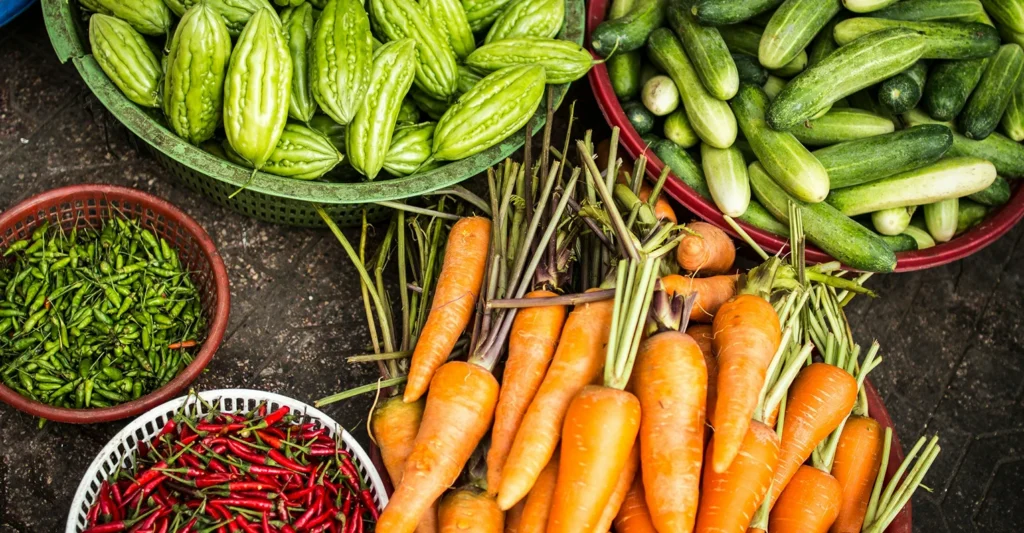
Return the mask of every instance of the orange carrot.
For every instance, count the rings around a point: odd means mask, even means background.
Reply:
[[[738,275],[724,275],[705,278],[695,278],[688,276],[673,274],[661,278],[661,283],[670,297],[677,294],[685,296],[696,293],[697,297],[689,317],[690,321],[710,323],[723,304],[736,295]]]
[[[768,492],[773,472],[778,460],[779,442],[775,431],[758,421],[751,421],[740,447],[741,452],[723,473],[718,473],[712,468],[705,468],[700,502],[695,531],[699,533],[744,533],[757,509]],[[711,439],[706,456],[712,456],[718,439]]]
[[[508,342],[508,352],[499,399],[495,412],[495,420],[491,436],[491,444],[487,456],[487,487],[490,492],[496,493],[500,485],[502,471],[520,424],[543,379],[557,346],[567,312],[566,306],[547,306],[520,309],[514,320]],[[527,299],[557,296],[549,291],[539,290],[526,294]]]
[[[499,509],[494,499],[482,491],[475,489],[458,489],[445,496],[441,502],[438,513],[438,519],[440,526],[440,533],[465,533],[469,531],[476,533],[503,533],[505,516],[503,511]]]
[[[714,359],[714,353],[712,348],[713,330],[710,324],[692,324],[687,328],[686,332],[698,345],[705,357],[706,361]]]
[[[654,212],[657,219],[662,220],[669,220],[675,224],[677,220],[676,214],[670,203],[663,194],[655,201]],[[596,150],[596,163],[598,168],[603,170],[607,168],[610,139],[605,139],[598,144]],[[624,158],[617,174],[617,181],[621,183],[628,184],[627,179],[635,174],[633,162]],[[647,202],[653,190],[648,183],[642,182],[638,197],[642,202]]]
[[[541,471],[551,458],[558,444],[568,407],[576,393],[599,376],[604,363],[604,350],[608,339],[614,301],[608,300],[577,306],[566,319],[560,340],[548,372],[523,418],[503,470],[497,500],[502,509],[509,509],[529,492]]]
[[[377,531],[392,533],[412,533],[423,514],[444,491],[454,483],[480,441],[490,428],[499,388],[496,380],[490,372],[481,366],[459,361],[454,361],[445,364],[434,373],[427,399],[422,421],[411,453],[407,459],[401,482],[379,519]]]
[[[717,359],[714,355],[712,345],[713,331],[711,326],[706,324],[696,324],[689,327],[686,332],[699,346],[704,357],[707,373],[706,420],[712,420],[715,406],[717,401],[717,386],[718,366]],[[711,435],[710,426],[706,426],[705,431],[705,446]]]
[[[698,345],[689,335],[676,331],[667,331],[655,335],[642,343],[635,363],[636,391],[643,414],[640,431],[642,473],[648,508],[654,524],[661,531],[692,531],[697,511],[705,429],[705,407],[708,375],[704,357]]]
[[[812,466],[801,465],[771,510],[769,517],[769,522],[772,533],[826,533],[839,514],[842,495],[842,490],[839,483],[832,475]]]
[[[635,442],[630,452],[629,457],[626,464],[620,473],[613,492],[606,505],[598,522],[598,526],[593,530],[596,532],[607,532],[611,527],[635,479],[641,476],[637,476],[640,466],[640,451],[639,442]]]
[[[557,451],[542,471],[526,498],[520,503],[524,504],[522,517],[520,523],[520,533],[544,533],[551,508],[551,502],[553,496],[559,468],[559,455]]]
[[[878,422],[869,417],[853,416],[846,421],[838,443],[831,472],[842,488],[842,501],[838,517],[830,529],[830,533],[859,533],[862,528],[870,496],[881,462],[884,444],[884,432]]]
[[[574,533],[594,531],[612,495],[621,472],[627,463],[639,430],[640,420],[640,404],[636,397],[628,392],[610,387],[587,385],[573,399],[565,415],[559,471],[547,529],[547,533]]]
[[[487,261],[490,240],[491,220],[481,217],[466,217],[453,224],[447,243],[443,265],[437,281],[430,311],[419,337],[412,356],[404,397],[405,402],[416,401],[425,393],[434,373],[446,361],[457,341],[470,321],[482,284]]]
[[[614,521],[614,528],[617,533],[657,533],[647,508],[643,484],[642,476],[635,476],[633,483],[622,504]]]
[[[780,445],[780,459],[774,474],[771,498],[772,506],[799,468],[811,455],[815,447],[831,433],[850,413],[856,401],[858,390],[856,379],[846,371],[838,367],[822,363],[814,363],[800,371],[789,390],[783,424],[784,428]]]
[[[372,435],[380,451],[382,459],[393,486],[397,487],[401,482],[406,461],[413,449],[414,442],[421,423],[425,403],[422,399],[411,403],[406,403],[398,395],[385,401],[374,410],[371,419]],[[420,533],[432,533],[437,531],[437,507],[435,502],[424,514],[416,531]]]
[[[506,512],[505,517],[505,524],[504,533],[519,533],[522,531],[520,526],[523,513],[524,502],[521,502]]]
[[[713,345],[718,361],[717,397],[712,424],[716,444],[711,459],[712,468],[719,473],[724,473],[738,453],[759,398],[759,394],[765,380],[768,367],[781,342],[781,329],[778,316],[770,303],[762,297],[751,294],[741,294],[722,305],[713,322]]]
[[[663,195],[659,195],[654,206],[654,214],[658,220],[668,220],[674,223],[677,223],[677,216],[669,201]],[[654,189],[646,183],[642,183],[638,196],[641,201],[647,202]]]
[[[705,275],[712,275],[723,274],[732,269],[736,254],[735,244],[724,231],[717,227],[704,222],[694,222],[686,225],[690,232],[685,235],[677,247],[676,256],[679,266],[689,272]]]

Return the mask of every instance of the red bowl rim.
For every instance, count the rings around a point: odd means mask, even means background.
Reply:
[[[73,409],[57,407],[27,398],[0,383],[0,400],[26,413],[52,421],[75,424],[87,424],[113,421],[138,415],[171,399],[198,377],[213,357],[223,340],[228,322],[230,306],[230,294],[229,281],[224,263],[208,233],[191,217],[170,203],[153,195],[130,188],[103,184],[80,184],[51,190],[29,198],[0,214],[0,227],[22,220],[35,209],[39,202],[48,203],[57,199],[85,193],[90,195],[107,194],[122,196],[144,205],[153,206],[167,213],[191,235],[196,239],[205,258],[212,267],[218,302],[209,328],[207,337],[193,361],[173,379],[158,389],[137,399],[111,407],[92,409]]]
[[[1016,186],[1009,201],[976,226],[950,241],[928,249],[897,253],[896,273],[932,268],[958,260],[975,253],[996,240],[1011,229],[1024,215],[1024,187]],[[597,104],[609,125],[620,126],[619,141],[632,158],[636,158],[643,152],[648,159],[646,169],[649,179],[656,180],[665,166],[655,154],[651,152],[626,117],[613,90],[605,63],[593,65],[588,76]],[[727,223],[713,202],[705,199],[679,179],[667,180],[664,188],[667,193],[700,218],[721,228],[734,236],[738,236]],[[756,243],[771,253],[788,250],[788,242],[785,238],[737,221]],[[589,3],[587,17],[587,36],[588,42],[590,33],[604,18],[607,0],[593,0]],[[832,257],[812,245],[806,247],[806,258],[809,262],[818,263],[833,261]]]

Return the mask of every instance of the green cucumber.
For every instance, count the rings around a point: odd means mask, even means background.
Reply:
[[[1024,3],[1018,0],[982,0],[985,9],[999,24],[1016,33],[1024,33]]]
[[[972,200],[980,204],[988,206],[999,206],[1008,202],[1012,192],[1008,181],[1000,176],[998,176],[988,188],[968,196]]]
[[[1018,82],[1012,93],[1005,112],[1002,118],[1001,123],[1003,130],[1007,136],[1017,142],[1024,141],[1024,80]]]
[[[752,191],[768,211],[784,223],[788,223],[789,203],[794,202],[800,210],[804,230],[808,240],[847,266],[860,270],[879,272],[891,272],[896,266],[895,254],[877,234],[838,211],[827,203],[806,204],[792,197],[779,187],[758,162],[754,162],[748,169]]]
[[[800,142],[807,146],[823,146],[886,134],[894,132],[895,126],[891,120],[860,109],[852,108],[839,108],[830,110],[822,116],[803,123],[789,130]]]
[[[812,65],[816,64],[836,50],[840,46],[834,41],[833,33],[835,25],[842,20],[845,20],[845,13],[841,12],[830,20],[826,25],[815,37],[809,46],[807,51],[808,55],[808,65]]]
[[[783,0],[696,0],[691,11],[702,24],[719,26],[735,24],[745,21],[772,10],[781,4]]]
[[[748,24],[738,24],[738,25],[720,28],[720,33],[730,51],[734,53],[741,53],[757,57],[759,53],[759,48],[762,37],[762,29]],[[778,69],[770,69],[775,75],[788,78],[802,72],[807,65],[808,61],[806,52],[802,51],[790,62]]]
[[[987,64],[988,58],[940,62],[933,66],[926,80],[923,101],[925,107],[932,118],[942,121],[952,120],[960,113],[966,103],[968,98],[979,82]]]
[[[717,27],[701,25],[683,2],[673,3],[668,7],[667,16],[669,25],[679,38],[699,77],[710,94],[721,100],[731,99],[737,92],[739,85],[739,78],[737,68]]]
[[[923,61],[918,61],[909,69],[888,79],[880,84],[878,97],[879,103],[885,107],[893,114],[900,114],[916,107],[922,97],[927,74],[927,64]]]
[[[882,235],[893,236],[901,234],[909,225],[917,206],[900,207],[881,210],[871,213],[872,224],[877,232]]]
[[[838,144],[811,152],[823,165],[829,174],[832,189],[854,186],[901,173],[935,162],[948,151],[953,142],[953,133],[945,126],[933,124],[924,124],[891,133]]]
[[[977,22],[984,12],[978,0],[902,0],[886,8],[872,13],[873,17],[895,20],[914,21],[924,22],[929,21],[946,21]]]
[[[732,58],[738,72],[739,80],[743,83],[747,83],[759,86],[764,86],[768,79],[768,73],[758,61],[756,57],[740,53],[733,53]]]
[[[905,28],[921,34],[924,38],[926,46],[922,57],[928,59],[973,59],[987,57],[995,53],[999,46],[1000,39],[996,29],[981,23],[969,22],[917,22],[865,17],[846,19],[835,26],[834,38],[840,46],[850,43],[865,35],[892,28]]]
[[[982,222],[988,213],[989,209],[985,206],[968,199],[960,199],[958,209],[956,229],[956,234],[962,233]]]
[[[744,157],[745,161],[750,162],[758,160],[755,153],[747,140],[741,136],[737,138],[737,139],[733,146],[740,150]]]
[[[813,203],[821,202],[829,192],[829,178],[826,169],[791,133],[784,131],[776,131],[768,127],[764,117],[765,111],[769,104],[767,96],[761,88],[750,85],[743,85],[731,104],[744,135],[766,170],[786,191],[802,201]]]
[[[764,85],[763,88],[770,101],[773,101],[786,85],[786,81],[778,77],[771,75],[769,75],[767,80]]]
[[[889,247],[895,253],[918,250],[918,245],[917,240],[904,233],[903,234],[890,236],[882,235],[880,237]]]
[[[735,146],[724,149],[715,148],[702,143],[701,148],[701,161],[708,187],[715,204],[722,213],[734,217],[739,217],[745,213],[750,201],[750,189],[747,168],[742,152]]]
[[[617,53],[607,60],[606,64],[609,78],[616,96],[620,99],[629,99],[638,95],[641,89],[640,74],[643,62],[642,52],[638,50],[628,52]],[[608,12],[608,19],[613,20],[623,17],[633,8],[634,0],[614,0]]]
[[[715,147],[726,148],[735,141],[737,130],[736,120],[727,103],[712,96],[704,86],[676,36],[668,28],[659,28],[651,33],[647,44],[649,58],[672,78],[679,90],[690,123],[694,130],[703,141]]]
[[[877,11],[892,5],[900,0],[843,0],[843,7],[850,11],[857,13],[867,13]]]
[[[832,191],[826,201],[850,217],[889,208],[927,204],[951,198],[966,196],[986,189],[996,179],[996,169],[989,161],[971,157],[956,157],[942,160],[927,166],[868,183]]]
[[[652,78],[644,85],[641,96],[642,102],[653,115],[658,116],[664,116],[670,114],[678,108],[679,104],[679,92],[674,82],[668,76],[660,75]]]
[[[936,244],[929,233],[921,227],[919,227],[912,223],[902,234],[910,236],[917,242],[917,250],[923,250],[929,248],[934,247]]]
[[[959,205],[958,198],[951,198],[923,206],[924,220],[929,233],[937,243],[946,242],[952,239],[956,232],[958,219]]]
[[[791,62],[806,49],[816,35],[841,9],[840,0],[785,0],[775,11],[763,33],[759,46],[758,58],[766,68],[777,69]]]
[[[639,49],[644,45],[652,31],[661,26],[664,21],[666,0],[636,0],[635,6],[624,16],[613,20],[607,20],[598,25],[591,34],[591,47],[599,56],[606,57],[613,53],[624,53]]]
[[[709,201],[714,201],[702,170],[685,150],[673,143],[662,139],[658,139],[649,144],[650,148],[660,160],[670,168],[675,176],[705,199]],[[744,214],[736,219],[758,228],[776,235],[788,236],[788,227],[781,223],[758,202],[751,200]]]
[[[1024,178],[1024,146],[998,133],[994,133],[982,140],[972,140],[952,130],[952,126],[948,123],[935,121],[919,110],[913,110],[903,115],[903,119],[908,125],[927,124],[940,124],[953,131],[953,143],[947,155],[952,156],[967,156],[980,158],[990,161],[995,167],[1000,175],[1010,178]]]
[[[768,124],[779,130],[788,130],[828,109],[832,104],[840,99],[907,69],[919,59],[924,49],[924,37],[911,30],[900,28],[893,28],[871,34],[837,50],[819,63],[809,68],[789,82],[773,102],[767,113]]]
[[[652,131],[655,124],[655,117],[645,106],[642,102],[636,101],[623,103],[622,109],[628,120],[638,134],[643,135]]]
[[[1018,44],[1007,44],[1000,47],[995,56],[990,59],[978,84],[958,118],[958,125],[965,136],[970,139],[984,139],[995,130],[1024,71],[1024,50]]]
[[[691,127],[684,109],[678,109],[666,117],[663,126],[663,131],[665,138],[684,148],[690,148],[695,146],[700,143],[700,139]]]

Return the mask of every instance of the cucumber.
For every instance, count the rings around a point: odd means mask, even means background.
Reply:
[[[995,53],[999,46],[1000,38],[995,28],[980,23],[966,22],[917,22],[864,17],[848,19],[836,25],[833,37],[841,47],[865,35],[887,29],[899,27],[914,31],[924,36],[926,45],[922,57],[928,59],[973,59],[987,57]]]
[[[699,137],[705,142],[715,147],[726,148],[734,142],[737,132],[736,120],[727,103],[712,96],[704,86],[676,36],[668,28],[659,28],[650,34],[648,41],[648,55],[654,63],[671,77],[680,91],[689,122]]]
[[[755,153],[747,140],[741,136],[737,138],[737,139],[733,146],[740,150],[744,157],[745,161],[750,162],[758,160]]]
[[[911,237],[916,241],[918,250],[922,250],[933,247],[937,244],[935,242],[927,231],[917,226],[912,223],[904,232],[903,234]]]
[[[733,53],[732,58],[738,72],[739,80],[743,83],[747,83],[759,86],[764,86],[768,79],[768,73],[758,61],[756,57],[740,53]]]
[[[926,80],[923,100],[924,106],[933,119],[943,121],[952,120],[960,113],[966,103],[968,98],[979,82],[988,60],[988,58],[978,59],[940,62],[933,66]]]
[[[665,138],[684,148],[690,148],[695,146],[701,141],[692,128],[686,115],[685,110],[679,108],[666,117],[663,127],[663,131]]]
[[[857,13],[866,13],[880,10],[900,1],[898,0],[843,0],[843,7],[850,11]]]
[[[952,198],[925,205],[923,209],[925,223],[929,233],[936,242],[947,242],[952,239],[956,232],[958,219],[959,205],[958,198]]]
[[[662,25],[664,21],[666,0],[636,0],[634,5],[625,16],[612,20],[607,20],[598,25],[591,34],[591,48],[600,56],[607,57],[614,51],[618,53],[625,53],[642,48],[651,32]]]
[[[896,128],[891,120],[860,109],[852,108],[831,109],[821,117],[803,123],[789,130],[800,142],[807,146],[823,146],[890,133]]]
[[[985,14],[978,0],[902,0],[897,3],[886,8],[872,13],[873,17],[896,20],[913,21],[945,21],[978,22],[980,17]]]
[[[1008,181],[1000,176],[998,176],[988,188],[968,196],[972,200],[980,204],[988,206],[999,206],[1008,202],[1012,192]]]
[[[636,97],[639,93],[641,88],[640,77],[643,60],[641,51],[633,51],[615,55],[607,60],[607,70],[614,92],[619,99],[626,99]]]
[[[722,213],[734,217],[739,217],[745,213],[750,201],[750,189],[747,168],[742,152],[735,146],[724,149],[715,148],[703,143],[701,149],[702,166],[710,193],[716,205]]]
[[[990,161],[995,167],[1000,175],[1010,178],[1024,178],[1024,146],[998,133],[994,133],[982,140],[972,140],[953,131],[953,143],[947,155],[976,157]],[[917,110],[913,110],[903,115],[903,119],[908,125],[927,124],[940,124],[952,130],[952,126],[948,123],[934,121],[925,114]]]
[[[674,82],[668,76],[660,75],[652,78],[644,85],[641,96],[642,102],[653,115],[658,116],[664,116],[670,114],[678,108],[679,104],[679,92]]]
[[[718,26],[736,24],[750,19],[776,8],[781,4],[783,0],[696,0],[691,11],[702,24]]]
[[[740,53],[758,57],[760,43],[762,39],[762,29],[748,24],[740,24],[719,29],[720,33],[730,51],[734,53]],[[791,77],[803,71],[807,64],[807,53],[803,50],[790,62],[778,69],[771,69],[773,74],[782,77]]]
[[[889,247],[892,251],[897,253],[901,252],[918,250],[917,240],[910,236],[911,235],[903,234],[890,236],[882,235],[880,237]]]
[[[767,80],[764,85],[763,88],[770,101],[773,101],[786,85],[786,81],[778,77],[771,75],[769,75]]]
[[[1024,79],[1021,79],[1013,90],[1005,112],[1002,118],[1001,123],[1003,130],[1007,136],[1017,142],[1024,141]]]
[[[750,85],[743,85],[731,104],[744,135],[767,172],[790,194],[804,202],[817,203],[825,198],[829,190],[829,179],[827,171],[817,159],[789,132],[771,130],[764,119],[764,113],[769,104],[767,96],[761,88]]]
[[[832,189],[854,186],[901,173],[938,161],[949,149],[953,142],[953,133],[945,126],[934,124],[924,124],[891,133],[838,144],[811,152],[828,171]]]
[[[968,199],[960,199],[957,217],[956,234],[962,233],[982,222],[990,209],[985,206]]]
[[[919,59],[924,50],[924,37],[911,30],[900,28],[893,28],[871,34],[837,50],[819,63],[809,68],[789,82],[773,102],[767,113],[768,125],[779,130],[788,130],[826,110],[833,103],[840,99],[907,69]],[[837,28],[846,22],[840,22]]]
[[[711,95],[721,100],[732,99],[739,87],[738,72],[727,47],[717,28],[700,24],[684,2],[674,2],[668,7],[667,18],[670,26],[681,40],[684,48],[702,82]]]
[[[655,123],[655,116],[647,109],[643,103],[636,101],[631,101],[623,104],[622,108],[627,119],[639,135],[647,134],[653,130]]]
[[[1024,33],[1024,4],[1019,0],[982,0],[985,9],[999,24],[1016,33]]]
[[[841,12],[830,20],[826,25],[815,37],[809,46],[807,51],[808,55],[808,66],[816,64],[839,48],[833,37],[834,26],[846,18],[845,13]]]
[[[713,201],[707,182],[701,168],[696,165],[690,155],[680,147],[663,139],[657,139],[649,145],[651,149],[663,163],[667,165],[677,177],[706,200]],[[737,219],[757,228],[777,235],[788,236],[788,226],[781,223],[758,202],[751,200],[744,214]]]
[[[650,79],[658,75],[665,74],[661,71],[656,67],[648,62],[643,62],[640,73],[640,87],[647,83]]]
[[[917,206],[899,207],[877,211],[871,214],[872,223],[876,231],[882,235],[893,236],[901,234],[909,225]]]
[[[1011,94],[1015,91],[1024,69],[1024,50],[1018,44],[1007,44],[1000,47],[995,56],[990,59],[978,84],[958,118],[958,124],[965,137],[972,139],[984,139],[995,130],[1009,103]]]
[[[918,61],[909,69],[888,79],[880,84],[878,98],[880,104],[885,107],[892,113],[901,114],[916,107],[922,97],[927,73],[927,64],[923,61]]]
[[[868,183],[832,191],[826,201],[849,217],[889,208],[928,204],[947,199],[970,195],[985,189],[996,179],[996,169],[989,161],[971,157],[956,157],[942,160],[927,166]]]
[[[876,272],[890,272],[895,268],[896,262],[895,254],[877,234],[838,211],[827,203],[806,204],[790,196],[769,177],[760,163],[754,162],[748,169],[752,191],[768,211],[784,223],[788,222],[789,203],[794,202],[801,211],[803,226],[807,239],[827,253],[844,264],[855,269]]]
[[[802,53],[806,54],[805,50],[815,36],[841,9],[840,0],[785,0],[774,13],[763,33],[759,45],[758,58],[765,67],[771,69],[778,69],[789,63]]]

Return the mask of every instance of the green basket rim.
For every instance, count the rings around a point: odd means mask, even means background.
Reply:
[[[354,204],[399,200],[422,195],[453,185],[470,178],[500,162],[522,147],[525,141],[525,131],[518,132],[495,146],[468,158],[450,163],[430,171],[387,180],[343,183],[299,180],[251,170],[219,158],[183,140],[125,97],[102,71],[92,55],[87,52],[71,3],[76,0],[42,0],[44,19],[51,42],[61,62],[71,60],[90,90],[116,118],[137,136],[162,154],[202,175],[249,191],[285,199],[326,204]],[[585,13],[584,0],[566,0],[565,25],[559,37],[582,45],[584,32]],[[557,109],[568,90],[568,84],[554,86],[554,103]],[[539,109],[532,122],[534,134],[544,125],[546,115]]]

